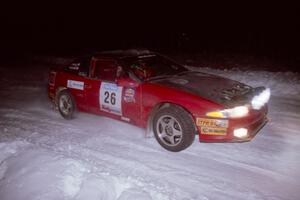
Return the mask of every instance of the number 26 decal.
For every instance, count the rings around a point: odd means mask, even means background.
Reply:
[[[102,82],[100,88],[99,94],[99,98],[100,110],[118,115],[122,115],[122,105],[121,101],[122,97],[122,93],[123,87],[118,86],[114,83],[104,82]]]
[[[116,103],[116,93],[112,92],[110,93],[107,91],[106,90],[104,94],[105,96],[104,102],[106,102],[104,103],[115,105]]]

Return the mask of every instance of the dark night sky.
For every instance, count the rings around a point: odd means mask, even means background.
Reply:
[[[145,47],[159,50],[204,51],[216,52],[220,51],[277,55],[298,56],[299,52],[299,13],[295,5],[256,4],[243,2],[239,4],[218,3],[210,5],[164,3],[153,2],[131,3],[98,4],[80,4],[74,5],[74,2],[68,4],[43,2],[32,4],[25,2],[21,5],[10,5],[2,7],[1,18],[1,52],[47,52],[51,53],[72,52],[86,50],[96,50],[138,47]],[[183,32],[187,36],[182,36]]]

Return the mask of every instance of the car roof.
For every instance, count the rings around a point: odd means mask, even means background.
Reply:
[[[132,57],[147,56],[152,55],[156,55],[155,53],[148,50],[140,49],[130,49],[128,50],[121,50],[107,51],[99,52],[93,55],[92,57],[96,59],[122,59]]]

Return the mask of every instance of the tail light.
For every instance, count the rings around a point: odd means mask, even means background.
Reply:
[[[49,84],[50,86],[54,86],[55,84],[56,72],[52,71],[51,71],[49,75]]]

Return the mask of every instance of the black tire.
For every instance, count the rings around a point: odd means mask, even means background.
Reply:
[[[70,92],[66,90],[62,90],[64,91],[59,92],[57,99],[57,101],[58,109],[60,113],[64,118],[69,120],[74,118],[75,117],[76,109],[76,104],[74,99]]]
[[[178,152],[183,150],[190,146],[193,142],[196,134],[196,130],[192,116],[184,109],[180,107],[175,105],[171,105],[171,106],[163,108],[157,111],[154,117],[153,122],[153,128],[155,137],[159,144],[164,148],[170,151],[174,152]]]

